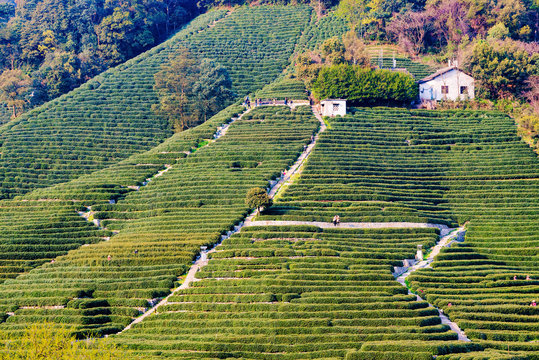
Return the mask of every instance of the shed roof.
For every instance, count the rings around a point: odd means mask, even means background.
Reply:
[[[336,101],[347,101],[347,99],[325,99],[320,102]]]
[[[437,77],[442,75],[450,71],[455,70],[459,71],[467,75],[469,75],[461,69],[455,66],[450,66],[441,69],[430,75],[429,75],[418,81],[418,83],[422,83],[427,82],[436,78]]]

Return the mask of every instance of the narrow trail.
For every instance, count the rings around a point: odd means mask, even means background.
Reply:
[[[150,315],[157,313],[159,308],[170,303],[169,299],[181,290],[189,288],[191,283],[199,281],[196,277],[196,273],[209,262],[208,254],[215,252],[222,242],[240,231],[243,227],[258,226],[269,226],[274,225],[278,226],[291,225],[312,225],[323,228],[438,228],[442,237],[426,259],[406,269],[405,273],[395,279],[405,287],[405,278],[418,269],[429,267],[436,255],[440,252],[441,248],[449,246],[460,238],[466,230],[464,226],[454,231],[445,225],[424,223],[394,222],[382,223],[340,223],[337,227],[333,223],[321,222],[283,221],[253,221],[257,211],[253,211],[244,221],[226,234],[221,236],[220,240],[210,249],[202,249],[199,256],[190,268],[181,285],[172,291],[168,296],[164,298],[137,318],[120,332],[120,334],[128,330],[134,325],[141,322]],[[306,160],[312,152],[321,133],[327,129],[326,125],[317,110],[313,107],[313,112],[320,123],[319,130],[311,142],[286,173],[277,181],[270,182],[268,194],[272,199],[302,172]],[[442,323],[447,325],[458,334],[458,340],[470,341],[456,323],[452,322],[442,311],[438,309]],[[225,135],[230,123],[217,130],[214,139],[210,143]],[[252,110],[247,109],[238,119]],[[420,297],[416,295],[419,300],[424,301]],[[276,107],[282,104],[275,104]]]
[[[249,225],[256,214],[254,210],[245,220],[236,226],[233,231],[228,231],[227,235],[222,235],[219,241],[210,249],[201,250],[200,255],[190,268],[181,285],[175,289],[165,298],[138,317],[120,332],[118,334],[128,330],[134,325],[139,323],[152,314],[157,312],[159,308],[169,303],[168,299],[182,289],[187,289],[192,282],[198,281],[196,274],[200,269],[208,264],[208,254],[215,252],[222,242],[234,234],[240,232],[243,227]],[[311,153],[315,146],[321,132],[325,131],[327,127],[319,113],[312,107],[313,113],[320,122],[320,127],[318,132],[313,138],[311,142],[286,173],[286,175],[281,177],[279,181],[274,182],[270,182],[270,188],[268,192],[269,196],[273,198],[282,186],[289,181],[293,176],[301,173],[302,169],[302,165]],[[231,122],[217,131],[214,141],[225,135]],[[241,119],[244,115],[252,110],[248,108],[237,120]]]
[[[449,247],[454,243],[463,241],[464,235],[466,231],[465,225],[453,230],[449,233],[441,238],[439,242],[432,248],[430,253],[427,258],[407,268],[405,272],[396,278],[397,283],[398,282],[407,288],[406,280],[409,275],[420,269],[431,267],[431,264],[436,256],[440,253],[441,249],[445,247]],[[437,309],[439,313],[442,323],[448,325],[458,336],[458,340],[467,342],[471,341],[465,334],[463,330],[454,322],[453,322],[444,314],[442,310],[429,303],[429,305]],[[416,294],[418,301],[426,301]],[[409,294],[414,294],[410,291],[409,289]]]
[[[320,122],[320,127],[318,132],[313,138],[310,144],[306,147],[304,151],[292,166],[270,190],[268,194],[270,198],[274,198],[278,193],[282,189],[290,183],[293,176],[297,176],[301,174],[306,160],[312,152],[318,140],[321,133],[325,131],[327,127],[322,118],[320,114],[313,108],[313,112],[315,116]]]
[[[302,225],[310,225],[325,229],[330,228],[364,229],[389,228],[436,228],[440,229],[441,233],[448,232],[449,228],[445,225],[426,223],[396,222],[343,222],[337,225],[330,222],[319,222],[297,221],[250,221],[243,226],[279,226]]]
[[[188,157],[200,149],[208,146],[216,141],[220,138],[225,135],[231,124],[241,119],[245,115],[253,109],[247,109],[237,117],[232,117],[230,122],[224,124],[218,127],[215,132],[212,139],[207,139],[208,143],[199,148],[189,150],[185,152]],[[155,179],[160,177],[173,168],[173,165],[165,164],[165,169],[160,170],[150,177],[146,179],[140,186],[136,185],[130,185],[126,188],[136,191],[140,191],[144,187],[150,184]],[[109,230],[105,227],[103,227],[100,220],[93,217],[95,213],[89,205],[86,211],[79,211],[78,214],[89,222],[93,223],[99,230]],[[110,199],[109,204],[115,204],[115,200]],[[102,238],[106,241],[110,240],[110,236]],[[113,231],[113,234],[117,234],[119,231]]]

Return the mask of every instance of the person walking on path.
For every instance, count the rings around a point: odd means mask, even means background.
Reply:
[[[333,221],[332,221],[334,225],[335,226],[336,226],[340,223],[340,219],[338,215],[336,215],[333,217]]]
[[[337,221],[336,219],[337,224],[335,225],[339,225],[340,223],[340,216],[338,215],[336,215]]]

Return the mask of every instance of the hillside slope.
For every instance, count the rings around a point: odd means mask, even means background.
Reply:
[[[26,193],[34,189],[67,181],[116,163],[134,153],[150,149],[172,134],[166,119],[155,115],[151,108],[158,100],[153,88],[155,74],[180,46],[187,47],[200,58],[208,58],[216,60],[228,69],[233,81],[233,88],[240,97],[263,86],[277,76],[288,63],[298,38],[309,20],[311,11],[309,7],[243,7],[227,15],[226,11],[214,11],[198,17],[171,39],[146,53],[102,74],[76,90],[29,112],[16,120],[0,128],[0,176],[3,180],[0,189],[0,199]]]
[[[115,204],[108,204],[108,200],[101,200],[99,206],[95,205],[96,216],[109,219],[102,224],[121,231],[118,235],[109,234],[110,240],[84,246],[56,259],[55,263],[47,264],[0,285],[0,310],[13,313],[0,327],[0,331],[15,337],[22,327],[33,322],[47,320],[76,324],[80,331],[95,331],[101,334],[115,332],[126,326],[151,299],[164,296],[168,293],[202,245],[213,243],[236,222],[244,216],[247,210],[244,201],[245,194],[252,186],[263,186],[293,162],[318,124],[309,110],[298,110],[293,113],[278,108],[262,109],[254,111],[232,125],[226,136],[173,163],[170,170],[137,191],[133,191]],[[158,158],[161,152],[146,153],[147,159]],[[87,183],[81,182],[81,198],[90,193],[84,191]],[[179,149],[185,146],[179,133],[177,139]],[[93,236],[103,236],[102,232],[94,228]],[[170,140],[167,145],[171,150],[176,144]],[[44,202],[57,203],[59,199],[49,199]],[[76,203],[72,205],[71,214],[75,214]],[[39,255],[40,248],[34,248],[34,254]],[[76,182],[70,189],[77,188]],[[35,241],[40,241],[36,233]],[[64,246],[64,251],[71,248]]]

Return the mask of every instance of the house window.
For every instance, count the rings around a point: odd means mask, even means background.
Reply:
[[[461,86],[460,89],[460,94],[463,95],[467,95],[468,93],[468,87],[466,86]]]
[[[448,94],[449,92],[449,87],[447,86],[441,86],[441,93],[444,94]]]
[[[333,104],[333,112],[335,112],[339,111],[339,104]]]

